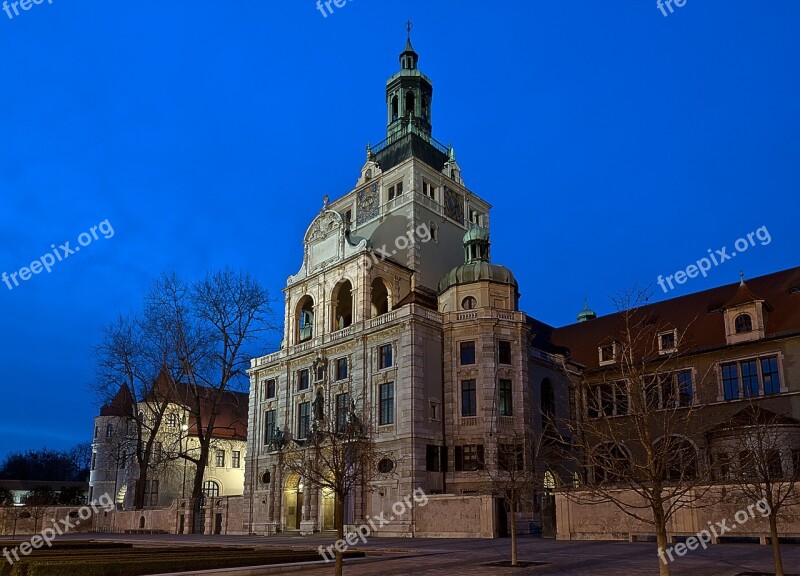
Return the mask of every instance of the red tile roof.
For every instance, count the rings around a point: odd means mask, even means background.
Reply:
[[[679,330],[690,350],[696,352],[711,350],[726,345],[726,341],[723,308],[757,298],[765,300],[770,306],[765,306],[766,338],[800,334],[800,266],[790,269],[751,279],[747,281],[743,290],[738,282],[692,294],[643,306],[636,311],[634,319],[664,330],[674,327]],[[598,347],[611,342],[612,338],[622,333],[621,321],[623,317],[619,312],[591,320],[554,329],[550,335],[551,351],[568,353],[570,359],[583,365],[590,370],[599,368]]]

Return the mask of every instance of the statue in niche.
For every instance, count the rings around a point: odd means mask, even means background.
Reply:
[[[315,399],[312,404],[313,413],[315,422],[323,421],[325,420],[324,409],[324,398],[321,390],[318,390]]]

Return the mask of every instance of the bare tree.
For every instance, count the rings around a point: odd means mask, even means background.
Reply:
[[[39,532],[39,521],[45,516],[47,508],[51,507],[57,504],[57,498],[55,492],[49,488],[35,488],[25,497],[25,507],[27,511],[34,519],[34,533]]]
[[[136,463],[136,475],[133,505],[136,510],[146,506],[146,493],[150,473],[154,466],[159,434],[167,408],[176,398],[175,386],[182,376],[181,365],[177,356],[178,347],[169,319],[168,311],[162,304],[161,286],[156,282],[147,296],[144,311],[140,314],[122,317],[103,329],[103,339],[96,349],[97,363],[97,391],[104,401],[115,408],[119,425],[112,430],[103,431],[109,444],[108,457],[114,460],[117,468],[130,458]]]
[[[722,454],[724,462],[717,462],[724,470],[717,470],[722,478],[733,482],[744,497],[751,502],[757,502],[758,510],[768,518],[771,544],[776,576],[784,576],[783,564],[778,531],[779,516],[782,510],[800,504],[800,491],[797,486],[800,481],[800,463],[792,461],[791,445],[792,435],[797,433],[797,422],[786,416],[762,408],[752,397],[748,406],[732,418],[726,427],[714,431],[716,436],[729,451]]]
[[[502,497],[505,508],[509,516],[511,544],[511,566],[517,567],[518,563],[517,522],[517,512],[522,506],[526,505],[533,509],[537,486],[541,483],[541,476],[536,473],[535,462],[540,452],[541,440],[532,443],[527,439],[516,433],[510,437],[498,439],[495,457],[496,462],[485,462],[483,467],[489,479],[487,485],[488,491]]]
[[[565,372],[572,382],[574,416],[566,425],[570,429],[576,462],[585,471],[586,483],[579,489],[566,491],[565,496],[583,504],[611,503],[625,514],[653,528],[661,557],[667,546],[667,524],[681,508],[698,503],[707,491],[708,470],[698,464],[699,456],[693,444],[686,439],[701,434],[701,423],[692,390],[700,388],[703,378],[693,383],[683,355],[689,351],[689,326],[664,325],[645,305],[649,294],[634,289],[613,299],[618,311],[619,323],[601,346],[601,369],[593,373],[565,367]],[[669,564],[662,558],[659,562],[659,573],[663,576],[670,574]]]
[[[378,473],[378,462],[384,456],[375,445],[371,415],[363,402],[350,399],[350,409],[345,413],[335,413],[333,417],[326,416],[323,409],[324,401],[319,392],[314,404],[313,416],[306,438],[293,440],[284,444],[280,456],[285,470],[302,478],[305,485],[315,490],[326,490],[335,496],[334,522],[339,540],[344,539],[344,503],[347,496],[359,488],[365,491]],[[342,552],[335,549],[335,576],[342,576],[343,568]]]
[[[229,392],[245,388],[250,355],[247,348],[262,332],[276,328],[271,321],[268,292],[250,274],[224,269],[210,274],[189,288],[174,275],[162,277],[161,281],[175,332],[182,369],[188,385],[188,397],[186,401],[193,420],[192,432],[198,437],[198,449],[192,454],[184,452],[181,456],[195,465],[191,498],[200,498],[203,494],[203,480],[213,440],[217,431],[217,418],[225,403],[238,402],[238,397]]]

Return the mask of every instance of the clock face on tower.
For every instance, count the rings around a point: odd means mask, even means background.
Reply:
[[[445,215],[449,218],[459,223],[463,223],[463,206],[464,200],[462,195],[457,192],[445,187],[444,192],[444,201]]]

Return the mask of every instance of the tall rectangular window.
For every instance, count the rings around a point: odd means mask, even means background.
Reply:
[[[736,363],[731,363],[722,365],[722,372],[724,396],[725,400],[739,399],[739,385],[737,367]]]
[[[234,468],[239,468],[241,465],[241,452],[239,451],[232,451],[232,455],[231,466]]]
[[[338,381],[347,379],[348,375],[348,362],[346,357],[336,359],[336,380]]]
[[[679,406],[683,407],[692,405],[693,399],[693,391],[692,374],[691,370],[685,370],[677,373],[678,399]]]
[[[512,385],[512,381],[507,379],[499,379],[499,410],[500,416],[509,416],[513,415]]]
[[[264,426],[264,444],[267,445],[274,439],[275,430],[275,426],[276,410],[270,410],[265,413]]]
[[[748,360],[740,363],[742,383],[742,389],[745,397],[755,397],[759,396],[759,384],[757,364],[757,360]]]
[[[469,379],[461,382],[461,413],[462,417],[476,416],[477,412],[476,399],[476,379]]]
[[[380,385],[379,391],[380,397],[379,425],[394,424],[394,383],[386,383]]]
[[[456,471],[475,471],[484,469],[484,446],[481,444],[474,445],[455,446],[455,467]]]
[[[342,432],[346,426],[350,403],[350,397],[349,393],[344,393],[336,395],[336,426],[337,432]]]
[[[302,370],[298,371],[298,390],[305,390],[309,388],[309,371],[307,368]]]
[[[265,388],[265,399],[271,399],[275,397],[276,393],[276,383],[275,379],[270,379],[266,381]]]
[[[502,364],[511,365],[511,341],[498,341],[498,362]]]
[[[225,465],[225,451],[223,450],[217,450],[216,453],[216,458],[215,465],[218,467],[224,467]]]
[[[475,364],[475,341],[468,341],[466,342],[460,342],[460,365],[470,365]]]
[[[764,393],[766,395],[776,394],[780,392],[780,380],[778,372],[778,366],[777,357],[761,358],[761,367],[763,383]]]
[[[310,422],[310,402],[302,402],[298,404],[298,423],[297,421],[298,438],[301,439],[307,438]]]
[[[393,353],[391,344],[386,344],[379,347],[379,369],[383,369],[388,368],[393,366]]]
[[[433,185],[429,182],[425,180],[423,180],[423,185],[422,187],[423,195],[428,197],[432,199],[434,198],[434,189]]]

